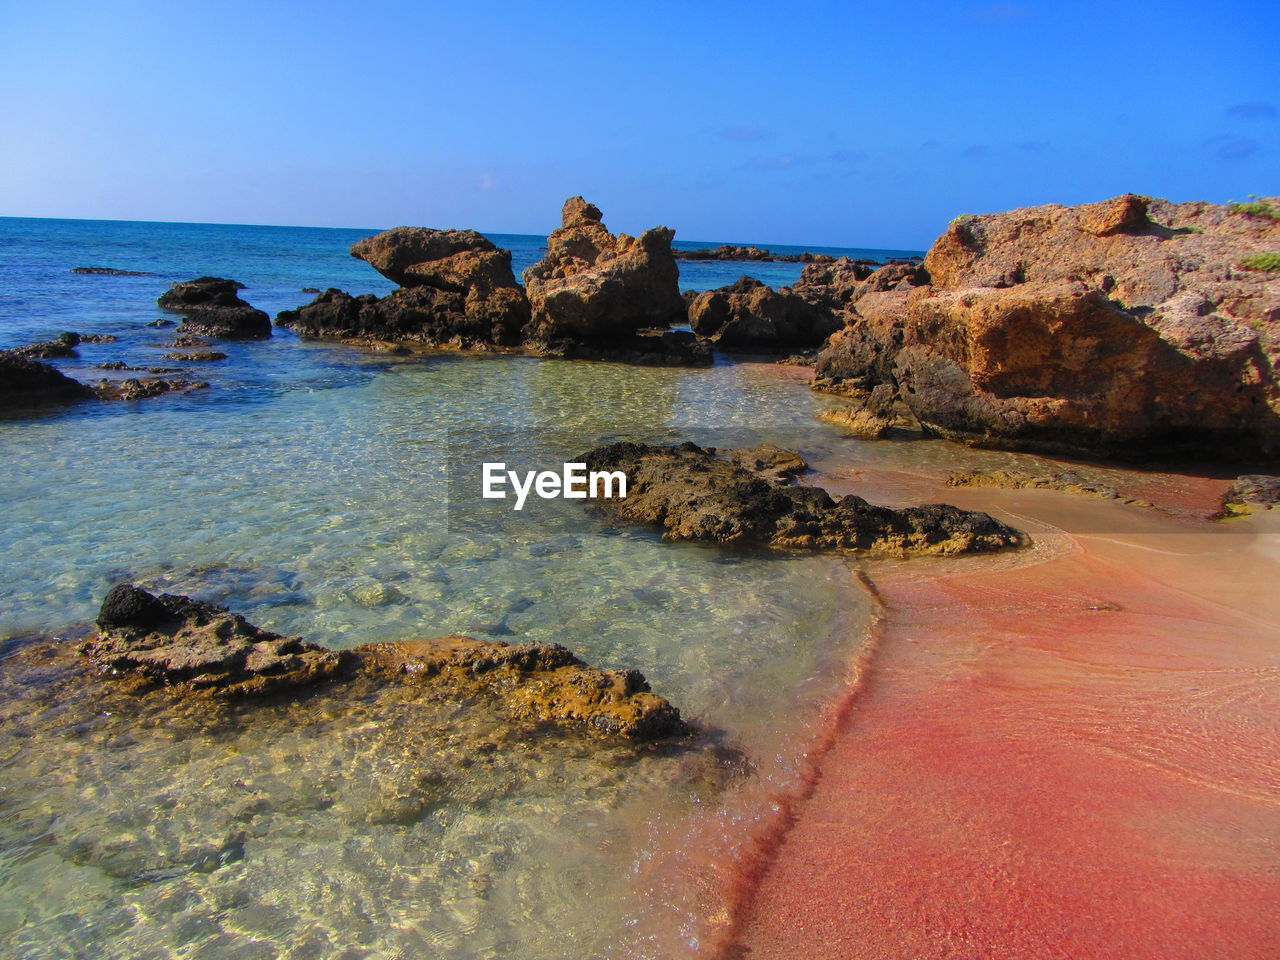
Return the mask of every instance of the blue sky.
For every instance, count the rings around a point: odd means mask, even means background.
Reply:
[[[1217,202],[1280,191],[1280,3],[885,3],[623,3],[239,2],[0,1],[0,215],[207,221],[374,227],[405,223],[540,234],[555,226],[563,198],[580,192],[603,208],[609,226],[631,232],[665,222],[686,239],[921,248],[931,242],[953,216],[1046,202],[1081,203],[1128,191]]]

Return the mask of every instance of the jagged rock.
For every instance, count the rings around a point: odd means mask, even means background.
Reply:
[[[227,609],[182,596],[151,593],[131,584],[119,584],[108,593],[98,617],[98,630],[77,647],[99,673],[130,679],[143,691],[162,686],[182,693],[222,698],[250,697],[358,679],[364,683],[421,685],[463,703],[485,698],[512,719],[570,725],[597,733],[645,741],[690,733],[675,706],[651,691],[644,677],[636,670],[603,670],[588,666],[560,644],[510,644],[455,635],[427,640],[367,644],[348,651],[333,651],[296,637],[284,637],[258,628]],[[331,695],[345,697],[341,687]]]
[[[1280,503],[1280,477],[1268,475],[1245,475],[1238,477],[1223,497],[1221,510],[1217,519],[1248,515],[1257,509],[1270,510]]]
[[[63,374],[52,366],[10,351],[0,351],[0,410],[7,411],[90,398],[94,395],[90,388]]]
[[[261,339],[271,336],[271,323],[267,314],[254,308],[238,296],[237,291],[244,288],[243,284],[224,278],[202,277],[194,280],[176,283],[157,299],[158,306],[183,314],[184,318],[177,331],[184,334],[232,339]]]
[[[1127,458],[1228,457],[1235,461],[1264,459],[1280,449],[1280,275],[1236,267],[1247,255],[1280,247],[1280,222],[1207,203],[1174,203],[1130,195],[1078,207],[1050,205],[985,216],[958,218],[931,249],[924,264],[932,283],[911,291],[895,337],[871,335],[881,348],[874,374],[891,378],[916,417],[932,433],[994,446]]]
[[[875,506],[854,495],[835,500],[822,488],[780,485],[692,443],[666,447],[631,443],[617,443],[593,449],[582,458],[590,470],[622,470],[628,477],[626,498],[595,501],[596,507],[621,520],[662,527],[664,538],[811,550],[834,550],[891,555],[924,554],[944,555],[1001,549],[1021,545],[1023,535],[987,515],[938,504],[896,510]]]
[[[449,636],[431,640],[365,645],[354,650],[366,669],[384,669],[399,677],[497,694],[508,711],[518,719],[576,724],[605,734],[648,740],[687,734],[690,730],[675,707],[652,691],[642,674],[635,670],[601,670],[588,666],[559,644],[510,644],[461,636]]]
[[[129,675],[152,684],[220,697],[256,696],[337,678],[352,664],[350,655],[331,651],[296,637],[285,637],[257,628],[238,615],[211,604],[169,594],[155,596],[131,584],[119,584],[107,594],[97,620],[99,631],[81,644],[80,651],[102,674]]]
[[[549,236],[547,257],[523,272],[534,315],[525,339],[549,345],[564,340],[587,340],[604,346],[644,329],[662,329],[686,321],[684,302],[679,291],[678,269],[670,246],[674,231],[662,226],[647,230],[638,238],[610,233],[601,221],[600,210],[580,197],[569,198],[562,211],[562,226]]]
[[[840,409],[824,411],[820,416],[824,420],[835,423],[847,429],[861,439],[876,440],[885,438],[895,428],[912,429],[916,424],[896,410],[896,394],[888,384],[879,384],[869,392],[857,393],[847,390],[841,392],[857,400],[857,405]]]
[[[776,291],[754,278],[744,276],[730,286],[703,292],[694,297],[688,308],[689,321],[693,331],[700,336],[713,339],[721,349],[755,349],[776,350],[817,346],[843,326],[843,321],[830,309],[807,301],[785,287]]]

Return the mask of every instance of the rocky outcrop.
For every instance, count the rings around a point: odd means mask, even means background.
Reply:
[[[930,282],[908,292],[893,324],[871,319],[833,338],[830,359],[816,368],[829,379],[835,373],[894,384],[921,424],[932,433],[994,446],[1124,458],[1260,460],[1280,451],[1280,391],[1275,367],[1280,353],[1280,274],[1244,268],[1250,257],[1280,247],[1280,220],[1214,204],[1170,202],[1129,195],[1077,207],[1050,205],[991,215],[958,217],[928,253],[924,266]],[[865,315],[863,296],[854,307]]]
[[[559,644],[510,644],[461,636],[450,636],[431,640],[372,644],[354,650],[364,669],[382,669],[403,680],[451,686],[466,691],[500,695],[506,710],[517,719],[575,724],[602,733],[634,739],[650,740],[687,734],[690,730],[671,703],[653,693],[643,675],[637,670],[601,670],[588,666]]]
[[[685,322],[685,306],[679,290],[678,270],[670,244],[675,232],[665,227],[649,228],[639,238],[609,232],[601,221],[601,210],[577,196],[566,201],[562,211],[562,227],[550,233],[546,258],[523,272],[534,315],[525,340],[553,347],[560,341],[588,341],[602,350],[645,329],[662,329]]]
[[[1280,477],[1269,475],[1243,475],[1236,480],[1223,496],[1221,510],[1216,519],[1245,516],[1260,510],[1270,510],[1280,503]]]
[[[193,280],[176,283],[156,300],[160,307],[182,314],[184,318],[178,329],[180,333],[231,339],[262,339],[271,336],[271,323],[267,314],[254,308],[238,296],[238,291],[244,288],[243,284],[224,278],[203,277]]]
[[[52,366],[10,351],[0,351],[0,412],[75,401],[92,397],[93,393],[90,388],[66,376]]]
[[[83,643],[79,651],[103,674],[128,676],[142,682],[220,697],[236,697],[260,695],[313,684],[338,677],[352,665],[350,656],[330,651],[296,637],[285,637],[260,629],[223,608],[169,593],[155,596],[131,584],[119,584],[108,593],[97,618],[98,632]]]
[[[798,454],[769,443],[763,443],[751,448],[731,449],[717,452],[734,464],[755,474],[780,483],[786,483],[808,470],[810,465]]]
[[[152,276],[156,275],[145,271],[138,271],[113,268],[101,266],[84,266],[72,268],[70,272],[76,274],[108,275],[123,276]]]
[[[688,306],[688,316],[692,330],[700,336],[713,340],[719,348],[727,350],[784,350],[817,346],[843,326],[843,319],[828,307],[810,302],[785,287],[775,290],[753,278],[745,276],[729,286],[696,294]]]
[[[9,352],[15,355],[35,359],[55,359],[72,357],[76,355],[76,347],[81,343],[81,337],[75,332],[64,332],[52,340],[39,342],[14,348]]]
[[[528,301],[510,269],[510,252],[499,249],[476,231],[397,227],[365,239],[352,246],[351,253],[402,286],[383,299],[368,295],[354,297],[332,287],[298,310],[281,312],[276,322],[306,336],[389,341],[412,341],[432,345],[464,348],[517,345],[530,314]]]
[[[690,733],[675,706],[652,692],[644,677],[636,670],[603,670],[588,666],[559,644],[510,644],[461,636],[391,643],[368,644],[349,651],[333,651],[296,637],[286,637],[258,628],[226,609],[183,596],[154,594],[130,584],[119,584],[108,593],[97,619],[98,631],[79,644],[79,651],[99,673],[127,679],[143,691],[159,687],[218,699],[254,697],[359,678],[367,682],[425,685],[434,693],[468,703],[484,697],[513,720],[571,725],[591,732],[637,740],[652,740]]]
[[[227,359],[227,354],[221,351],[205,350],[190,350],[190,351],[166,353],[162,355],[165,359],[169,359],[190,362],[214,362]]]
[[[591,470],[623,471],[628,479],[626,498],[596,501],[596,506],[619,520],[661,527],[667,540],[693,540],[805,550],[833,550],[886,555],[933,554],[944,555],[995,550],[1021,545],[1022,535],[984,513],[965,511],[949,505],[936,504],[897,510],[876,506],[853,494],[836,500],[819,487],[783,486],[691,442],[668,447],[629,443],[617,443],[593,449],[582,458]]]

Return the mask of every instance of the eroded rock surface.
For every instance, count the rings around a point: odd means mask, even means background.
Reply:
[[[806,300],[785,287],[775,290],[756,279],[744,276],[730,286],[702,292],[693,297],[688,307],[689,324],[696,334],[713,340],[719,348],[727,350],[784,350],[817,346],[842,327],[844,321],[830,308]]]
[[[285,637],[257,628],[242,617],[214,605],[171,594],[153,595],[131,584],[119,584],[108,593],[97,618],[99,632],[82,643],[80,650],[100,673],[126,675],[154,684],[227,697],[260,695],[313,684],[338,677],[353,664],[350,655],[336,653],[296,637]]]
[[[1245,516],[1260,510],[1270,510],[1280,503],[1280,476],[1264,475],[1245,475],[1238,478],[1224,495],[1219,519],[1237,516]]]
[[[366,682],[428,684],[433,695],[454,697],[461,701],[484,697],[513,720],[565,724],[593,732],[647,741],[690,732],[675,706],[652,692],[643,675],[634,670],[601,670],[588,665],[557,644],[510,644],[461,636],[367,645],[348,651],[333,651],[297,637],[286,637],[258,628],[224,608],[183,596],[151,593],[128,583],[112,588],[98,614],[98,630],[78,647],[99,673],[130,678],[145,688],[160,686],[221,699],[257,696],[355,678]]]
[[[602,350],[645,329],[662,329],[686,321],[685,306],[679,290],[677,265],[670,246],[674,231],[665,227],[649,228],[638,238],[610,232],[602,222],[601,210],[579,197],[567,200],[562,211],[562,227],[549,234],[547,257],[524,271],[524,278],[534,317],[525,338],[535,343],[553,345],[562,340],[590,341]]]
[[[1244,267],[1250,256],[1280,248],[1280,220],[1206,203],[1181,203],[1128,195],[1077,207],[1050,205],[957,219],[930,250],[923,267],[928,280],[905,291],[865,292],[845,299],[856,316],[832,341],[815,371],[826,382],[845,380],[862,387],[891,382],[925,428],[936,434],[998,446],[1119,457],[1262,459],[1280,449],[1280,390],[1275,369],[1280,352],[1280,274]]]
[[[1152,507],[1151,502],[1124,495],[1113,486],[1101,480],[1089,477],[1073,470],[1038,472],[1015,469],[997,469],[989,471],[969,471],[952,474],[947,481],[947,486],[960,487],[980,487],[985,486],[1009,489],[1047,489],[1114,500],[1130,505]]]
[[[244,288],[243,284],[224,278],[203,277],[193,280],[176,283],[158,298],[157,303],[160,307],[182,314],[184,318],[177,330],[182,334],[233,339],[263,339],[271,336],[271,323],[267,314],[253,307],[238,296],[238,291]]]
[[[1001,549],[1021,545],[1023,535],[986,514],[938,504],[896,510],[874,505],[852,494],[837,500],[818,487],[780,485],[693,443],[659,447],[635,443],[616,443],[594,449],[583,457],[590,470],[622,470],[629,480],[625,499],[597,501],[599,507],[620,520],[662,527],[664,538],[812,550],[834,550],[891,555],[924,554],[954,554]]]

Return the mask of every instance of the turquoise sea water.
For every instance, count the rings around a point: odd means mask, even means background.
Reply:
[[[675,956],[694,953],[700,938],[695,876],[644,874],[692,819],[731,810],[746,784],[768,778],[781,790],[795,774],[815,706],[840,683],[868,616],[844,561],[823,557],[762,558],[664,542],[645,532],[616,530],[555,509],[481,518],[448,509],[445,467],[451,457],[566,458],[612,436],[718,443],[742,433],[802,450],[837,440],[815,417],[830,401],[762,367],[726,362],[701,370],[666,370],[502,356],[382,357],[277,331],[270,342],[220,345],[230,359],[192,369],[211,389],[136,403],[94,404],[0,423],[0,636],[55,632],[91,618],[108,586],[124,578],[225,603],[262,626],[337,646],[460,632],[510,641],[559,641],[598,666],[638,668],[728,753],[624,754],[573,737],[511,742],[481,719],[429,713],[390,723],[377,712],[318,736],[280,718],[181,735],[162,723],[68,735],[56,709],[23,705],[0,719],[0,953],[23,957],[256,956],[497,957]],[[156,365],[173,328],[153,328],[155,297],[173,280],[211,273],[244,281],[246,299],[271,313],[307,300],[301,286],[385,293],[392,285],[345,251],[368,231],[0,219],[0,347],[43,339],[63,330],[118,335],[118,343],[84,345],[59,367],[84,380],[105,360]],[[517,271],[539,257],[539,238],[493,236],[513,251]],[[225,849],[230,835],[239,854],[211,870],[189,868],[196,850]],[[698,264],[698,283],[716,287],[741,275],[739,264]],[[80,264],[146,271],[155,276],[70,275]],[[488,764],[469,762],[478,741],[497,745]],[[766,266],[793,279],[801,265]]]

